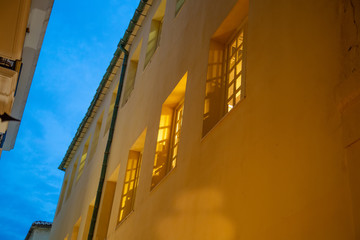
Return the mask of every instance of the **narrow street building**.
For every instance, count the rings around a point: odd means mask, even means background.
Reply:
[[[277,240],[332,239],[347,240],[360,239],[360,53],[359,48],[360,2],[351,0],[294,0],[288,1],[249,0],[141,0],[88,109],[59,167],[65,174],[50,239],[165,240],[235,240],[272,239]]]

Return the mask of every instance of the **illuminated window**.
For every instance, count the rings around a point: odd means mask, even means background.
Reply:
[[[174,114],[173,125],[174,125],[173,129],[171,142],[170,157],[170,170],[174,168],[176,166],[176,162],[178,153],[178,148],[180,136],[181,128],[182,127],[183,111],[184,105],[182,101],[181,105],[180,103],[175,110]]]
[[[210,43],[206,81],[203,122],[203,136],[205,136],[222,118],[245,98],[246,71],[247,27],[247,20],[248,6],[246,2],[238,1],[227,17],[216,31],[210,41]]]
[[[118,221],[120,223],[134,210],[135,198],[137,188],[139,179],[142,156],[143,151],[145,142],[146,134],[146,128],[140,135],[135,142],[129,151],[126,169],[125,174],[120,206]],[[114,194],[112,192],[112,197]],[[111,198],[109,195],[109,199]],[[115,190],[115,188],[112,189]]]
[[[186,73],[164,103],[162,107],[157,140],[156,150],[153,169],[152,177],[151,188],[152,189],[176,166],[177,162],[182,124],[184,107],[183,99],[185,92],[186,83],[187,77]]]
[[[245,79],[244,68],[244,28],[241,28],[235,37],[231,41],[226,50],[226,79],[225,83],[226,87],[226,106],[225,108],[228,113],[238,102],[244,98],[244,83]]]
[[[133,210],[135,197],[138,181],[140,167],[141,157],[141,153],[137,151],[134,151],[130,150],[129,153],[124,182],[123,189],[120,206],[120,210],[119,217],[118,221],[120,222],[126,218],[131,212]]]
[[[156,12],[155,13],[151,23],[151,25],[148,40],[146,54],[144,67],[146,67],[156,50],[159,47],[161,34],[162,30],[163,22],[165,11],[166,4],[166,0],[162,0]]]
[[[68,199],[71,193],[74,179],[76,173],[79,157],[75,160],[75,161],[73,165],[73,166],[71,174],[70,181],[66,196],[66,199]]]
[[[186,0],[176,0],[176,8],[175,12],[176,16],[177,14],[182,7],[185,1]]]
[[[88,150],[91,137],[92,136],[89,136],[84,146],[80,161],[79,168],[78,167],[78,172],[76,181],[78,181],[80,178],[83,172],[84,167],[86,162],[87,156],[87,154]]]

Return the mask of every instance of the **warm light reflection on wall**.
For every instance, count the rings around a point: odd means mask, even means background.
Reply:
[[[141,153],[137,151],[134,151],[130,150],[129,153],[124,182],[123,189],[120,206],[120,210],[119,217],[118,221],[120,222],[126,218],[131,212],[133,209],[136,191],[138,182],[140,166],[141,162]]]
[[[240,239],[235,237],[235,231],[237,226],[233,223],[231,218],[225,214],[226,203],[222,192],[215,188],[207,188],[200,188],[192,190],[188,190],[177,194],[172,201],[172,208],[166,210],[166,217],[160,218],[156,224],[157,239],[162,240],[178,240],[189,239],[183,236],[191,236],[191,239],[208,239],[229,240]],[[198,221],[194,221],[195,218]]]

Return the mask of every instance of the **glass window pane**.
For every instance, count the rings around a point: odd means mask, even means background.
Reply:
[[[238,90],[241,86],[241,81],[242,75],[239,75],[237,79],[236,80],[236,90]]]
[[[236,74],[239,74],[242,70],[242,60],[240,61],[239,62],[236,67]]]
[[[233,89],[234,85],[232,83],[228,89],[228,93],[227,97],[230,98],[233,94]]]
[[[135,193],[137,186],[138,175],[139,173],[140,161],[141,153],[139,152],[133,151],[129,151],[129,155],[126,170],[125,180],[124,182],[121,200],[120,213],[119,218],[119,222],[123,220],[133,209],[133,205],[134,201]]]
[[[243,40],[243,31],[242,29],[237,38],[237,46],[238,48],[241,44],[242,46]]]
[[[177,155],[177,147],[178,149],[177,145],[176,145],[173,150],[173,153],[172,158],[175,158]]]
[[[171,165],[171,169],[175,168],[176,164],[176,158],[172,161]]]
[[[228,112],[233,108],[233,103],[232,99],[227,103],[228,109],[227,108]]]
[[[235,98],[236,103],[234,104],[237,104],[241,99],[241,90],[239,90],[236,94],[236,100]]]
[[[238,48],[237,55],[237,60],[242,59],[242,57],[243,51],[241,47],[239,50]]]
[[[232,56],[230,59],[230,63],[229,68],[232,69],[234,67],[235,63],[235,56]]]
[[[236,51],[236,47],[237,49],[236,44],[236,38],[232,43],[230,49],[232,50],[230,52],[232,56]]]
[[[228,84],[229,83],[230,84],[234,79],[235,72],[234,74],[234,71],[236,70],[232,70],[229,74]]]

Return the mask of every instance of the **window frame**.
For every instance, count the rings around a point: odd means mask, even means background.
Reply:
[[[174,107],[170,107],[172,110],[170,126],[170,132],[168,140],[168,145],[166,161],[165,172],[164,176],[155,184],[153,186],[153,178],[154,176],[152,172],[152,178],[151,182],[150,191],[154,190],[172,171],[176,168],[177,164],[178,155],[182,129],[183,125],[184,105],[185,95]],[[174,146],[175,139],[176,123],[176,116],[180,109],[182,113],[181,116],[181,122],[179,130],[179,135],[178,137],[179,139],[177,143],[177,153],[175,157],[176,158],[173,158]],[[176,165],[172,166],[174,161],[175,159],[175,164]],[[153,168],[152,170],[154,171],[155,166],[153,164]],[[159,134],[159,129],[158,132]]]
[[[147,35],[148,35],[148,39],[147,40],[145,56],[143,68],[145,70],[152,60],[153,57],[157,51],[160,46],[162,30],[165,17],[167,0],[161,0],[156,10],[151,19],[150,25],[150,29]],[[153,47],[151,47],[151,43],[150,38],[152,31],[153,26],[156,30],[156,36],[155,43]],[[162,7],[164,7],[163,11],[162,12]]]
[[[123,199],[126,195],[124,197],[124,188],[126,183],[126,174],[128,171],[129,158],[128,156],[126,167],[121,195],[120,201],[120,205],[118,213],[117,222],[117,226],[118,226],[124,222],[131,214],[134,210],[136,196],[140,175],[141,163],[142,161],[143,153],[142,151],[130,150],[129,153],[130,155],[130,151],[133,151],[138,153],[139,155],[137,159],[137,162],[135,170],[134,182],[133,191],[133,195],[131,196],[130,207],[130,211],[120,219],[121,215],[121,212],[123,208],[121,207]],[[130,184],[131,176],[130,177],[130,181],[129,179],[128,184]],[[129,191],[129,189],[126,190]],[[130,173],[131,175],[131,170]]]
[[[246,82],[248,77],[247,74],[247,59],[248,37],[248,17],[247,15],[237,22],[236,26],[232,27],[227,35],[215,34],[213,36],[210,40],[207,73],[205,85],[204,110],[203,116],[202,139],[203,139],[212,132],[214,128],[222,122],[233,109],[238,107],[242,101],[246,99],[247,95],[246,90],[247,86]],[[229,48],[234,40],[239,35],[242,30],[244,34],[243,39],[243,46],[241,72],[241,87],[237,90],[241,90],[240,100],[236,102],[236,82],[235,72],[236,64],[233,69],[234,73],[234,80],[232,81],[234,92],[231,100],[228,96],[228,89],[231,84],[228,84],[228,72],[229,74],[228,66],[230,58],[228,58],[229,53]],[[230,110],[228,107],[228,101],[233,100],[234,105]],[[224,23],[219,26],[218,30],[224,27]],[[227,23],[229,22],[228,17],[223,21]]]
[[[246,98],[246,64],[247,58],[246,54],[247,50],[247,17],[234,32],[224,46],[223,67],[224,98],[223,118],[232,110],[237,106],[238,106],[240,102]],[[242,31],[243,35],[242,44],[242,53],[241,60],[237,61],[236,57],[238,50],[240,50],[241,45],[237,46],[237,41]],[[230,55],[234,55],[235,59],[234,67],[229,67],[232,56],[229,58],[230,49],[235,39],[236,49],[235,53]],[[240,74],[237,77],[237,64],[242,61]],[[235,71],[233,79],[229,84],[229,72]],[[230,85],[234,85],[233,86],[231,97],[228,96],[228,91]],[[240,84],[239,88],[236,87],[238,77],[241,77]],[[240,99],[236,102],[236,96],[237,92],[240,92]],[[229,109],[228,103],[230,102],[230,98],[233,104],[233,106]]]
[[[179,149],[179,145],[181,136],[183,120],[184,106],[184,98],[182,98],[178,104],[173,108],[173,113],[171,125],[171,129],[169,145],[168,154],[168,159],[167,174],[174,169],[177,165],[177,160]],[[177,113],[179,112],[181,111],[180,121],[180,125],[178,133],[178,140],[175,144],[176,129],[176,125],[177,123],[176,121],[177,117]],[[177,145],[177,152],[175,157],[173,157],[173,154],[175,146],[173,145]],[[175,166],[172,166],[174,161],[175,161]]]

